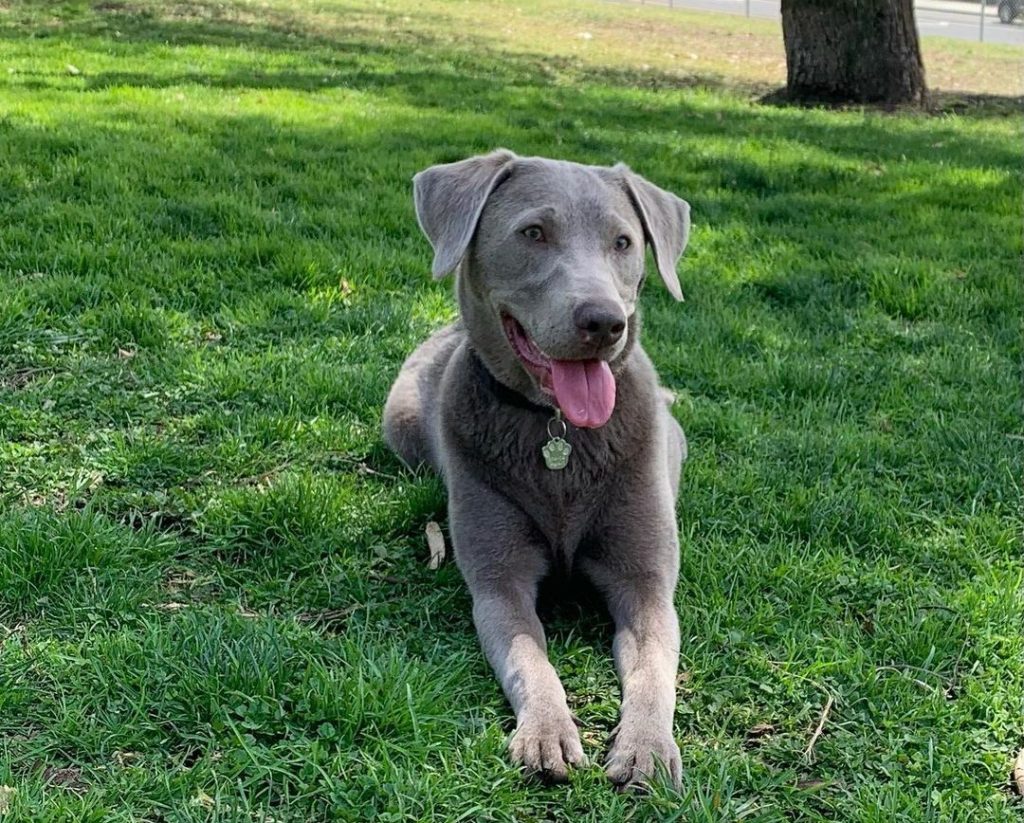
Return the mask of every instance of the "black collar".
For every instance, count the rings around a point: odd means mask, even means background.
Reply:
[[[475,350],[470,349],[470,364],[481,385],[485,388],[501,403],[532,411],[538,411],[550,413],[551,409],[532,402],[522,395],[497,380],[487,368]]]

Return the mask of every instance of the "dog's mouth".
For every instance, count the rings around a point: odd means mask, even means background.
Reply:
[[[554,398],[565,416],[573,425],[583,428],[597,428],[607,423],[614,409],[616,394],[616,382],[607,361],[598,359],[559,360],[545,354],[516,319],[504,312],[501,319],[506,336],[514,352],[528,373],[533,376],[541,390]]]

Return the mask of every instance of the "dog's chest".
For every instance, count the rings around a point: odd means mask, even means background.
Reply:
[[[551,415],[540,410],[524,409],[493,403],[477,407],[474,417],[460,419],[456,425],[462,454],[469,455],[478,472],[490,486],[515,502],[530,518],[549,543],[555,564],[571,569],[573,555],[581,541],[587,537],[614,487],[614,478],[623,456],[618,446],[620,424],[614,420],[600,430],[582,430],[571,427],[549,426]],[[570,450],[563,468],[550,468],[543,449],[559,434]]]

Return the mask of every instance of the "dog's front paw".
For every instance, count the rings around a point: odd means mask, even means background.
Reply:
[[[509,746],[510,755],[513,761],[523,765],[526,771],[537,773],[544,778],[556,781],[565,781],[568,777],[568,766],[585,764],[585,760],[578,731],[568,710],[560,713],[524,713],[517,725]]]
[[[681,782],[681,759],[679,749],[669,730],[646,728],[642,725],[636,726],[624,726],[620,725],[614,733],[614,741],[605,764],[606,774],[612,782],[620,786],[644,788],[659,776],[661,766],[673,787],[678,788]]]

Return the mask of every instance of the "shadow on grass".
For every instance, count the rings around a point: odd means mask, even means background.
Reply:
[[[729,110],[730,133],[726,134],[720,119],[684,97],[654,95],[640,98],[622,85],[602,94],[599,101],[575,88],[550,84],[540,74],[524,85],[521,71],[511,70],[509,76],[519,81],[501,88],[494,75],[503,70],[491,62],[483,61],[448,72],[434,70],[400,71],[355,65],[326,78],[321,72],[284,72],[237,71],[209,74],[190,72],[165,75],[136,72],[101,73],[83,78],[89,91],[121,87],[160,89],[194,85],[221,89],[320,91],[338,89],[369,91],[400,104],[443,116],[459,113],[500,117],[509,127],[553,131],[557,136],[566,130],[595,129],[581,141],[587,151],[604,153],[609,162],[622,155],[623,144],[597,136],[605,129],[635,130],[629,144],[644,143],[663,150],[671,149],[675,141],[705,136],[741,144],[754,137],[784,139],[848,159],[870,161],[904,161],[909,157],[925,157],[937,142],[947,146],[946,156],[963,168],[1015,167],[1020,158],[1005,142],[980,133],[968,137],[936,118],[934,125],[911,134],[893,131],[886,119],[859,108],[849,114],[864,116],[855,122],[823,121],[815,112],[790,107],[786,118],[771,117],[756,106]],[[53,83],[39,79],[20,79],[13,83],[32,90],[52,89]],[[992,104],[1002,115],[1018,104],[1014,98],[1000,98]],[[692,78],[685,88],[708,88],[707,78]],[[423,144],[438,147],[437,141],[424,134]],[[951,94],[949,106],[956,108],[962,98]],[[457,159],[451,151],[437,161]],[[605,84],[591,76],[596,88]],[[978,113],[969,102],[962,105]],[[368,54],[388,55],[368,50]]]
[[[785,109],[805,109],[811,107],[840,112],[849,111],[872,111],[877,113],[902,115],[927,114],[938,116],[953,114],[975,119],[1018,117],[1024,107],[1024,95],[1003,95],[935,90],[929,90],[923,107],[915,104],[855,104],[830,101],[826,99],[809,103],[792,100],[785,87],[775,89],[759,98],[758,102],[764,105]]]
[[[218,89],[361,90],[409,109],[386,115],[362,133],[337,122],[315,128],[282,125],[271,116],[111,112],[110,119],[135,117],[131,133],[76,125],[73,135],[58,135],[0,120],[0,134],[47,169],[48,197],[99,224],[114,209],[101,180],[107,163],[118,161],[122,195],[135,196],[149,217],[126,230],[124,222],[86,254],[75,237],[14,261],[15,268],[58,267],[68,275],[123,278],[141,291],[120,296],[143,304],[171,299],[181,267],[199,256],[218,276],[197,280],[179,308],[199,321],[223,306],[223,277],[245,292],[277,287],[297,292],[263,318],[238,320],[261,343],[302,345],[313,338],[343,335],[397,337],[415,323],[409,302],[388,298],[388,318],[360,304],[323,315],[304,300],[304,289],[336,280],[338,258],[362,240],[372,250],[354,262],[379,291],[427,281],[427,246],[418,234],[409,204],[408,179],[421,167],[507,142],[520,151],[579,153],[602,163],[625,158],[663,184],[690,195],[697,213],[725,237],[753,226],[757,245],[773,240],[796,247],[830,243],[807,235],[817,227],[841,223],[844,241],[871,244],[882,254],[900,255],[906,238],[875,236],[879,215],[871,195],[893,196],[861,168],[837,168],[833,161],[899,164],[908,156],[927,158],[932,144],[943,141],[943,156],[962,169],[1018,168],[1017,154],[992,135],[966,135],[937,120],[923,120],[920,130],[893,130],[885,117],[838,120],[802,110],[779,112],[756,106],[729,106],[723,114],[687,96],[663,92],[694,86],[732,89],[717,79],[585,67],[561,58],[501,53],[485,42],[460,35],[456,42],[402,32],[387,46],[380,42],[386,32],[347,23],[335,37],[312,33],[287,15],[252,24],[218,18],[218,4],[192,3],[187,8],[214,16],[208,20],[158,19],[126,5],[104,4],[97,17],[70,18],[49,33],[64,38],[108,38],[120,51],[140,57],[165,44],[240,47],[315,56],[324,70],[252,70],[88,73],[59,82],[83,84],[86,93],[122,86],[152,90],[193,84]],[[747,291],[751,298],[792,312],[797,325],[776,325],[772,332],[804,345],[820,332],[820,318],[836,308],[857,309],[871,299],[867,286],[849,288],[817,270],[786,274]],[[319,375],[297,376],[294,363],[284,359],[267,370],[290,368],[275,397],[259,397],[262,385],[248,369],[246,388],[206,387],[225,404],[294,403],[288,413],[315,414]],[[757,141],[805,146],[811,154],[799,160],[738,158],[730,150]],[[0,189],[0,204],[15,208],[37,190],[37,172]],[[940,178],[905,202],[918,215],[941,187],[943,203],[956,198]],[[136,273],[139,248],[169,250],[154,272]],[[785,199],[780,218],[750,214],[750,205],[774,200]],[[961,179],[964,202],[984,197],[989,185]],[[106,334],[133,332],[128,320],[103,318]],[[53,87],[52,81],[13,75],[13,85]],[[376,397],[360,401],[359,415],[383,403],[380,380]],[[943,233],[943,214],[927,212],[928,231]],[[235,234],[244,242],[226,249],[204,244],[225,242]],[[417,249],[402,259],[380,245]],[[260,183],[255,196],[241,196],[246,180]],[[727,294],[732,286],[701,283],[701,287]],[[864,199],[842,196],[860,182]],[[718,251],[740,257],[752,250],[726,247]],[[384,587],[369,594],[385,600],[395,593]],[[65,314],[94,307],[64,303]],[[224,192],[225,200],[210,203],[210,192]],[[333,186],[329,201],[321,187],[325,180]],[[811,314],[802,313],[811,301],[821,305]],[[418,69],[395,71],[417,60]],[[59,165],[78,156],[87,162]]]
[[[479,110],[482,104],[499,107],[507,101],[504,84],[546,86],[565,81],[654,92],[698,88],[762,95],[764,104],[788,106],[784,91],[770,90],[764,85],[739,85],[720,76],[588,65],[572,58],[537,53],[515,54],[500,49],[498,39],[451,33],[455,25],[447,16],[417,14],[418,18],[443,29],[443,36],[404,29],[399,15],[355,6],[332,6],[329,21],[320,31],[312,31],[311,22],[276,9],[260,8],[258,18],[243,5],[205,2],[174,3],[163,14],[139,4],[115,2],[96,4],[91,12],[67,13],[64,18],[42,24],[37,21],[0,27],[0,37],[23,40],[24,36],[108,39],[121,51],[146,52],[159,45],[256,49],[277,54],[299,54],[318,61],[323,69],[344,75],[325,78],[321,71],[178,73],[163,75],[128,72],[108,72],[85,76],[86,88],[96,89],[122,85],[151,88],[195,84],[226,88],[316,90],[338,86],[391,92],[413,105],[442,106],[451,110]],[[1020,112],[1022,96],[967,95],[940,91],[932,95],[929,111],[939,114],[953,113],[973,117],[1005,117]],[[452,68],[394,72],[390,65],[366,66],[363,62],[396,59],[436,66],[441,56]],[[46,80],[27,79],[21,85],[31,88],[47,86]],[[669,117],[678,125],[678,113],[673,105]],[[376,27],[359,23],[365,19],[376,21]]]

